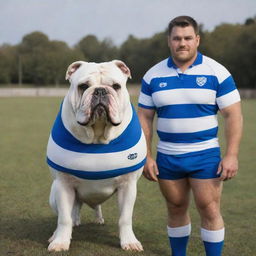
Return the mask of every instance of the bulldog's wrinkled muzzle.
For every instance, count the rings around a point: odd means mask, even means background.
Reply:
[[[92,117],[94,119],[99,119],[106,118],[107,120],[111,119],[109,117],[109,100],[108,95],[109,97],[109,93],[105,88],[99,87],[97,88],[95,88],[94,92],[93,92],[91,101]]]
[[[103,121],[108,122],[115,126],[119,125],[121,121],[116,116],[117,113],[113,112],[113,104],[110,103],[113,102],[113,97],[107,88],[101,87],[96,87],[92,93],[91,92],[90,102],[88,105],[89,111],[85,109],[79,111],[79,115],[78,116],[82,117],[83,121],[77,120],[79,124],[84,126],[89,124],[92,125],[99,120]],[[85,112],[87,112],[87,115],[85,115]],[[111,100],[112,97],[112,102]]]

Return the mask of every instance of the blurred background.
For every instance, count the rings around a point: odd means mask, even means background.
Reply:
[[[0,2],[0,87],[60,87],[67,84],[64,79],[67,66],[74,61],[81,60],[96,62],[108,61],[114,59],[121,59],[129,66],[132,72],[132,78],[131,83],[135,84],[140,82],[146,70],[159,61],[169,56],[169,50],[167,46],[166,29],[170,20],[179,15],[189,15],[195,18],[200,25],[201,43],[199,50],[204,54],[215,59],[227,67],[234,77],[239,89],[256,89],[256,1],[252,0],[239,1],[235,0],[216,1],[182,0],[178,1],[166,0],[133,0],[127,1],[109,0],[78,0],[74,1],[68,0],[10,0]]]

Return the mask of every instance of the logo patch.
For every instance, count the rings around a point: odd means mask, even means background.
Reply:
[[[166,87],[167,85],[167,83],[165,82],[161,82],[160,84],[159,82],[159,87],[162,88]]]
[[[196,80],[196,82],[198,86],[202,86],[206,84],[207,80],[207,78],[205,77],[197,77]]]
[[[133,153],[129,154],[127,158],[130,160],[133,160],[137,158],[138,154],[139,153]]]

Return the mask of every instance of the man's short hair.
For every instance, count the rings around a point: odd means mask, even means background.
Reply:
[[[177,26],[182,27],[192,26],[193,27],[196,34],[197,36],[199,33],[199,28],[197,23],[192,17],[188,16],[178,16],[169,22],[168,29],[168,35],[170,35],[172,31],[173,27]]]

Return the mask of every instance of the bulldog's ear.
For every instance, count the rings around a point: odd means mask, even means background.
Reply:
[[[113,60],[114,64],[120,69],[121,69],[122,72],[127,75],[127,77],[131,79],[131,77],[132,79],[130,70],[123,61],[117,60]]]
[[[68,70],[67,68],[65,79],[68,80],[69,80],[71,76],[84,62],[82,61],[76,61],[69,65]]]

